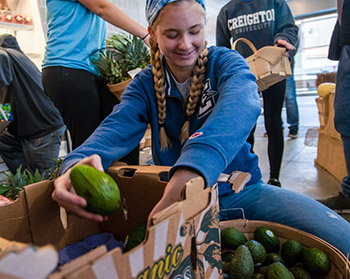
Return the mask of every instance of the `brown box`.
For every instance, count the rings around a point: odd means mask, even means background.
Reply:
[[[155,216],[153,225],[148,229],[145,241],[133,249],[123,254],[119,247],[107,252],[103,247],[96,249],[64,266],[49,278],[152,278],[156,276],[160,278],[174,278],[175,274],[184,274],[191,272],[202,278],[218,278],[221,271],[221,264],[212,254],[220,254],[217,185],[204,190],[204,181],[200,178],[189,181],[184,187],[184,200],[174,204]],[[168,175],[169,167],[144,166],[120,166],[109,168],[108,173],[116,180],[127,207],[127,219],[125,219],[125,211],[119,209],[110,217],[109,221],[101,224],[81,219],[71,215],[67,215],[67,220],[58,206],[50,197],[53,189],[52,180],[26,186],[19,199],[12,204],[0,207],[1,225],[0,236],[9,240],[25,242],[40,246],[51,244],[58,250],[69,244],[81,241],[86,237],[101,232],[112,232],[117,240],[123,240],[134,226],[141,221],[146,220],[151,210],[161,197],[166,183],[163,178]],[[22,222],[15,222],[16,226],[12,227],[13,217]],[[66,229],[62,225],[60,215],[67,224]],[[11,278],[26,278],[15,276]]]
[[[334,100],[335,94],[333,89],[328,95],[324,97],[320,97],[316,98],[318,109],[319,115],[320,125],[317,148],[317,157],[315,163],[327,170],[331,174],[340,181],[347,175],[343,146],[340,134],[335,130],[334,123]]]

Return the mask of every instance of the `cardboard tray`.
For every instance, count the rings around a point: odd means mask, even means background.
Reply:
[[[220,253],[217,185],[204,190],[204,181],[200,178],[189,181],[184,187],[184,200],[173,205],[159,213],[154,219],[154,224],[148,230],[145,242],[124,254],[119,247],[107,252],[106,248],[102,246],[60,268],[57,273],[51,274],[50,278],[147,278],[156,274],[161,278],[174,278],[175,274],[185,274],[189,272],[203,278],[218,278],[221,271],[221,263],[215,260],[214,253]],[[127,207],[119,209],[110,217],[109,221],[101,224],[78,218],[72,215],[64,215],[55,201],[50,198],[53,190],[53,181],[46,181],[26,186],[19,199],[11,204],[0,207],[0,215],[2,222],[0,229],[0,236],[9,240],[30,243],[37,246],[52,245],[58,250],[70,244],[81,241],[88,236],[102,232],[112,232],[117,240],[124,240],[126,236],[135,225],[141,221],[146,220],[150,212],[163,194],[169,167],[143,166],[120,166],[111,168],[107,171],[116,181]],[[9,278],[26,278],[25,273],[21,275],[7,274]],[[35,278],[49,278],[46,276]],[[23,256],[21,253],[17,257]]]
[[[222,230],[228,227],[233,227],[239,230],[244,233],[248,240],[254,239],[254,232],[256,228],[262,226],[270,228],[280,239],[281,245],[287,240],[291,239],[299,241],[303,246],[309,248],[314,247],[322,250],[326,253],[329,258],[331,262],[331,269],[327,277],[327,278],[342,279],[350,279],[350,263],[347,259],[338,249],[331,245],[327,242],[313,235],[297,229],[284,225],[276,223],[264,221],[250,220],[245,220],[241,219],[239,220],[235,220],[220,222],[220,229]]]

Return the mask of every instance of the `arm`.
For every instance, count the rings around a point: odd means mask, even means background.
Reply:
[[[216,45],[219,46],[224,46],[228,48],[231,48],[231,44],[230,42],[231,36],[228,29],[227,24],[227,19],[223,10],[221,10],[217,18],[216,33]]]
[[[276,15],[276,20],[275,24],[276,32],[274,40],[274,46],[281,45],[285,47],[289,50],[296,50],[299,40],[298,33],[299,29],[295,22],[294,18],[287,3],[284,1],[276,1],[276,5],[275,9]],[[294,52],[292,56],[296,53]]]
[[[11,60],[8,54],[5,50],[1,49],[0,50],[0,88],[9,86],[13,79],[11,68]]]
[[[59,177],[55,180],[54,185],[55,190],[52,195],[52,199],[72,213],[81,217],[100,222],[105,221],[107,217],[88,212],[84,209],[87,205],[85,199],[76,195],[70,180],[70,172],[72,167],[76,164],[87,164],[92,166],[99,170],[104,171],[115,161],[127,154],[139,143],[147,127],[148,121],[145,94],[140,88],[142,87],[139,82],[136,76],[123,94],[123,102],[115,107],[113,111],[83,144],[68,154],[60,166]],[[127,90],[132,92],[128,96]],[[128,89],[131,85],[132,89]],[[133,82],[136,85],[132,86]]]
[[[102,18],[113,25],[126,31],[142,39],[143,39],[148,32],[145,28],[136,22],[128,16],[114,4],[108,0],[78,0],[79,2],[95,14]],[[149,36],[147,36],[144,41],[149,45],[148,42]]]
[[[176,202],[181,201],[181,192],[186,182],[187,182],[193,178],[200,176],[195,170],[184,168],[179,168],[175,172],[167,185],[165,189],[162,197],[160,201],[156,205],[151,212],[148,218],[148,225],[151,225],[151,220],[154,215],[172,204]]]

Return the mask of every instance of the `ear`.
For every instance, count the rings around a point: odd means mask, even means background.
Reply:
[[[153,26],[148,26],[148,33],[149,33],[151,37],[154,42],[158,43],[157,40],[157,38],[153,28],[151,27]]]

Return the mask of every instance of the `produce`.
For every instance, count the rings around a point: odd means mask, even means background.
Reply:
[[[279,262],[276,262],[268,266],[267,271],[267,279],[294,279],[294,277],[292,274],[285,265]]]
[[[325,252],[317,248],[305,248],[299,241],[291,239],[284,241],[279,254],[280,241],[278,237],[270,228],[264,227],[258,227],[254,232],[254,238],[248,241],[243,245],[238,246],[238,248],[229,250],[223,244],[222,261],[224,278],[231,279],[241,278],[248,279],[312,279],[329,278],[331,266],[329,258]],[[225,228],[222,232],[222,237],[225,236],[227,242],[227,235],[229,241],[239,239],[239,233],[237,233],[235,228]],[[263,241],[267,247],[272,247],[278,252],[272,252],[266,253],[266,247],[259,240]],[[253,273],[250,272],[253,265]],[[231,232],[233,232],[234,238]]]
[[[312,275],[316,276],[321,276],[326,275],[329,273],[330,269],[330,262],[327,255],[321,250],[317,248],[305,248],[302,254],[302,258],[303,264],[306,270]]]
[[[251,253],[253,258],[254,264],[264,264],[266,257],[266,251],[263,245],[260,243],[254,240],[251,240],[245,243],[245,244],[248,248]]]
[[[265,264],[268,265],[273,264],[271,263],[279,262],[283,264],[284,264],[284,260],[283,259],[279,254],[275,253],[268,253],[266,256]]]
[[[128,251],[132,249],[137,246],[144,241],[146,235],[147,227],[147,221],[143,221],[139,223],[131,230],[131,231],[126,238],[125,243],[124,252]]]
[[[236,250],[234,255],[232,259],[225,268],[229,274],[230,278],[237,279],[249,279],[253,276],[254,272],[254,264],[253,259],[249,250],[246,246],[242,245],[240,245]]]
[[[290,269],[290,270],[292,273],[295,279],[311,279],[311,275],[301,266],[295,266],[291,268]]]
[[[280,243],[279,239],[274,233],[271,229],[264,227],[258,227],[254,232],[254,239],[262,244],[265,248],[267,253],[278,253],[280,248]]]
[[[284,260],[287,267],[290,267],[295,265],[296,263],[301,261],[302,251],[303,253],[303,247],[300,242],[299,242],[295,240],[288,240],[282,245],[281,250],[281,255]]]
[[[248,241],[244,234],[240,231],[235,228],[231,227],[227,228],[225,228],[225,229],[221,231],[221,238],[222,244],[227,248],[235,250],[238,246],[242,245]]]
[[[119,208],[121,200],[119,188],[113,178],[106,173],[98,170],[91,166],[81,164],[73,167],[70,174],[70,178],[73,186],[77,194],[82,197],[86,200],[87,204],[86,210],[95,213],[103,215],[109,215],[118,208]]]

